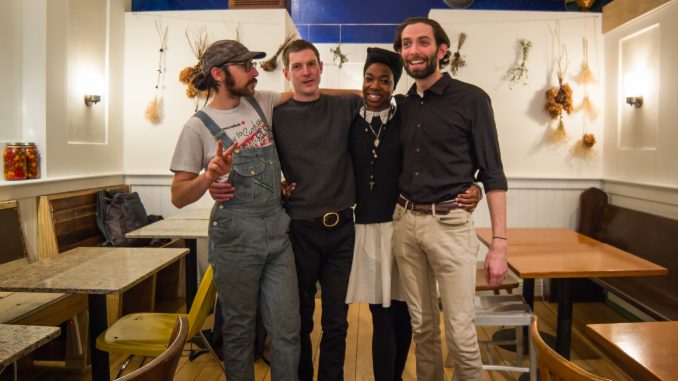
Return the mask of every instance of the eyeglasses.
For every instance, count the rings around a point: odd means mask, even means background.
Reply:
[[[256,64],[258,63],[251,61],[243,61],[245,62],[227,63],[223,65],[224,67],[234,65],[238,65],[242,66],[242,67],[245,72],[249,72],[258,65]]]

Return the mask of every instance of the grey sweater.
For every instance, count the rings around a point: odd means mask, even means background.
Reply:
[[[335,96],[322,95],[314,102],[300,102],[292,100],[275,109],[273,117],[273,129],[283,172],[288,182],[297,182],[297,187],[292,196],[288,201],[288,212],[293,219],[306,219],[318,217],[329,211],[337,211],[351,207],[355,202],[355,184],[352,164],[348,148],[348,142],[351,123],[362,103],[361,98],[353,95]]]

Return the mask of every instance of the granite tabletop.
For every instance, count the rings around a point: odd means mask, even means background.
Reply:
[[[0,370],[11,363],[36,349],[56,337],[60,334],[60,328],[56,327],[17,325],[0,324]]]
[[[46,259],[41,260],[21,267],[11,272],[0,274],[0,291],[51,292],[86,294],[100,294],[119,293],[123,292],[189,253],[187,248],[148,248],[98,247],[79,247]]]
[[[208,238],[208,233],[209,219],[164,219],[135,230],[126,234],[127,238],[186,238],[191,239]]]
[[[197,208],[193,209],[183,210],[176,214],[167,218],[172,220],[176,219],[185,220],[209,220],[211,211],[211,209],[207,208]]]

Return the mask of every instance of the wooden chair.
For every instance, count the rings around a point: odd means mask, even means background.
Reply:
[[[537,316],[533,316],[530,329],[532,338],[536,351],[539,369],[540,381],[556,381],[560,380],[565,381],[612,381],[609,379],[605,378],[589,373],[561,356],[545,343],[541,337],[537,325],[538,321]]]
[[[173,324],[178,317],[186,317],[189,325],[188,337],[192,338],[198,334],[215,302],[216,290],[213,281],[213,269],[209,265],[204,274],[192,306],[188,314],[166,313],[135,313],[126,315],[118,320],[96,338],[96,347],[100,350],[111,353],[126,353],[130,355],[125,363],[121,366],[120,373],[124,371],[131,358],[136,355],[145,356],[158,356],[166,351]],[[204,340],[203,335],[198,336]]]
[[[151,361],[138,369],[122,377],[117,379],[117,381],[136,381],[140,380],[147,381],[166,381],[173,380],[176,369],[189,333],[189,325],[187,317],[181,316],[177,318],[172,332],[167,350]]]

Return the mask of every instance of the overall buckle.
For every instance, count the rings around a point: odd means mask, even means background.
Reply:
[[[322,225],[327,228],[332,228],[336,226],[337,226],[340,221],[340,217],[338,213],[336,212],[326,212],[322,217]]]

